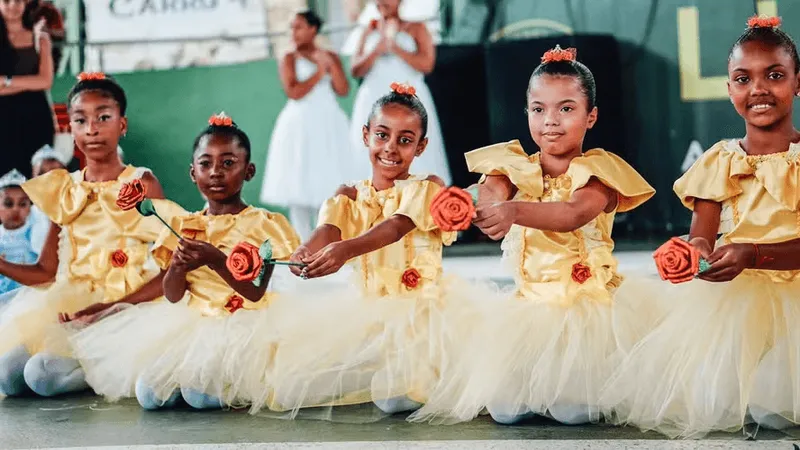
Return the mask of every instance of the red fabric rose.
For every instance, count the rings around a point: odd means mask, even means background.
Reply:
[[[695,247],[682,239],[676,237],[671,239],[656,250],[653,255],[659,274],[663,280],[676,284],[692,280],[699,272],[701,255]]]
[[[253,281],[260,275],[264,262],[259,254],[259,248],[247,242],[242,242],[236,246],[226,260],[226,266],[234,278],[238,281]]]
[[[405,271],[402,276],[401,281],[406,287],[410,289],[414,289],[418,287],[421,277],[420,273],[416,269],[410,268]]]
[[[467,230],[470,226],[475,212],[475,208],[471,194],[461,188],[455,187],[449,187],[439,191],[431,202],[430,211],[434,222],[442,231],[460,231]]]
[[[592,276],[591,269],[587,266],[580,263],[575,263],[572,268],[572,277],[573,281],[578,282],[576,283],[582,284]]]
[[[124,211],[127,211],[132,209],[146,198],[146,188],[141,179],[135,179],[130,182],[123,184],[119,192],[116,202],[117,206]]]
[[[238,310],[243,308],[244,304],[244,299],[238,295],[232,295],[227,303],[224,308],[232,314]]]
[[[118,249],[111,254],[110,258],[112,266],[116,268],[120,268],[125,267],[128,261],[128,258],[126,254],[123,250]]]

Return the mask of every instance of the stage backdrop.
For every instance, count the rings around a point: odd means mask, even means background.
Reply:
[[[615,233],[629,229],[635,233],[679,234],[687,231],[691,217],[672,194],[672,184],[706,149],[721,139],[740,137],[744,134],[744,124],[729,102],[726,89],[727,59],[730,47],[745,28],[745,22],[757,9],[759,13],[782,16],[784,30],[800,41],[800,1],[793,0],[483,0],[442,0],[447,16],[442,18],[444,43],[462,45],[539,37],[563,36],[564,43],[572,43],[566,35],[605,34],[615,36],[619,46],[619,60],[607,62],[619,66],[622,89],[615,100],[623,113],[619,123],[626,157],[659,191],[655,198],[631,214],[627,226],[615,228]],[[594,49],[578,47],[579,59],[591,60],[590,69],[603,71],[602,62],[593,58]],[[609,105],[605,101],[600,107],[600,121],[606,120],[604,113]],[[505,82],[500,76],[487,80],[492,85]],[[518,129],[519,138],[527,137],[528,129]],[[536,60],[540,54],[528,54],[526,58]],[[598,88],[601,93],[608,87],[599,83]],[[800,114],[795,114],[796,124],[800,127]]]
[[[218,39],[200,42],[132,43],[160,40],[202,38],[213,36],[264,35],[267,30],[264,3],[260,0],[199,0],[185,1],[129,0],[84,0],[86,12],[85,26],[87,43],[86,68],[114,73],[142,70],[235,63],[263,59],[268,55],[268,43],[266,38],[255,38],[230,40]]]

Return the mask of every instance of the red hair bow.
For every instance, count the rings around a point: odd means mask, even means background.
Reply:
[[[227,116],[224,112],[218,113],[220,114],[213,115],[209,118],[208,122],[210,126],[225,127],[229,127],[233,126],[233,122],[231,117]]]
[[[390,86],[393,91],[398,94],[403,95],[409,95],[413,96],[416,95],[416,89],[412,86],[408,84],[404,83],[393,82]]]
[[[81,72],[77,77],[79,81],[102,80],[106,79],[106,75],[102,72]]]
[[[554,62],[571,62],[576,60],[577,54],[577,50],[573,48],[562,49],[558,44],[554,49],[549,50],[542,55],[541,62],[544,64]]]
[[[779,17],[761,16],[754,16],[747,20],[747,25],[749,29],[756,28],[776,28],[780,26],[782,22]]]

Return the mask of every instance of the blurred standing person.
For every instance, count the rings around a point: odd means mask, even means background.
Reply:
[[[33,154],[44,145],[51,145],[55,134],[54,117],[47,95],[52,86],[54,73],[52,55],[52,46],[48,35],[41,31],[34,31],[33,25],[25,16],[25,0],[0,0],[0,150],[2,154],[0,161],[0,173],[4,173],[16,168],[27,176],[31,175],[29,163]]]
[[[295,48],[282,57],[279,68],[283,88],[289,99],[276,121],[267,155],[266,170],[259,200],[272,205],[288,207],[290,221],[302,238],[307,239],[316,225],[316,211],[334,190],[345,181],[353,163],[348,140],[348,119],[337,103],[336,97],[348,95],[349,84],[338,55],[315,46],[315,39],[322,25],[320,18],[312,10],[295,14],[291,21],[292,40]]]
[[[66,36],[64,20],[60,10],[51,1],[29,0],[26,6],[26,15],[34,26],[39,31],[47,33],[54,45],[52,47],[53,68],[55,74],[60,63],[63,52],[63,46]]]
[[[424,23],[403,21],[399,16],[400,0],[376,0],[376,6],[381,18],[371,21],[368,27],[363,30],[353,61],[351,73],[354,78],[364,78],[355,99],[350,127],[351,148],[356,152],[364,152],[362,128],[366,123],[374,102],[384,94],[387,86],[394,82],[408,83],[416,88],[416,93],[428,112],[428,132],[429,142],[425,151],[414,163],[412,171],[417,174],[435,174],[441,177],[447,185],[451,180],[441,131],[433,99],[427,86],[424,82],[424,76],[432,71],[435,65],[435,49],[431,34]],[[369,159],[355,157],[360,163],[351,178],[358,179],[365,178],[371,170],[365,162]]]

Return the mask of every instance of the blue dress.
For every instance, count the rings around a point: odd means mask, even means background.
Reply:
[[[35,221],[29,219],[25,225],[20,228],[13,230],[8,230],[4,227],[0,225],[0,255],[7,261],[18,264],[32,264],[36,263],[39,254],[40,248],[35,249],[32,242]],[[15,281],[5,276],[0,276],[0,295],[7,293],[22,286]]]

